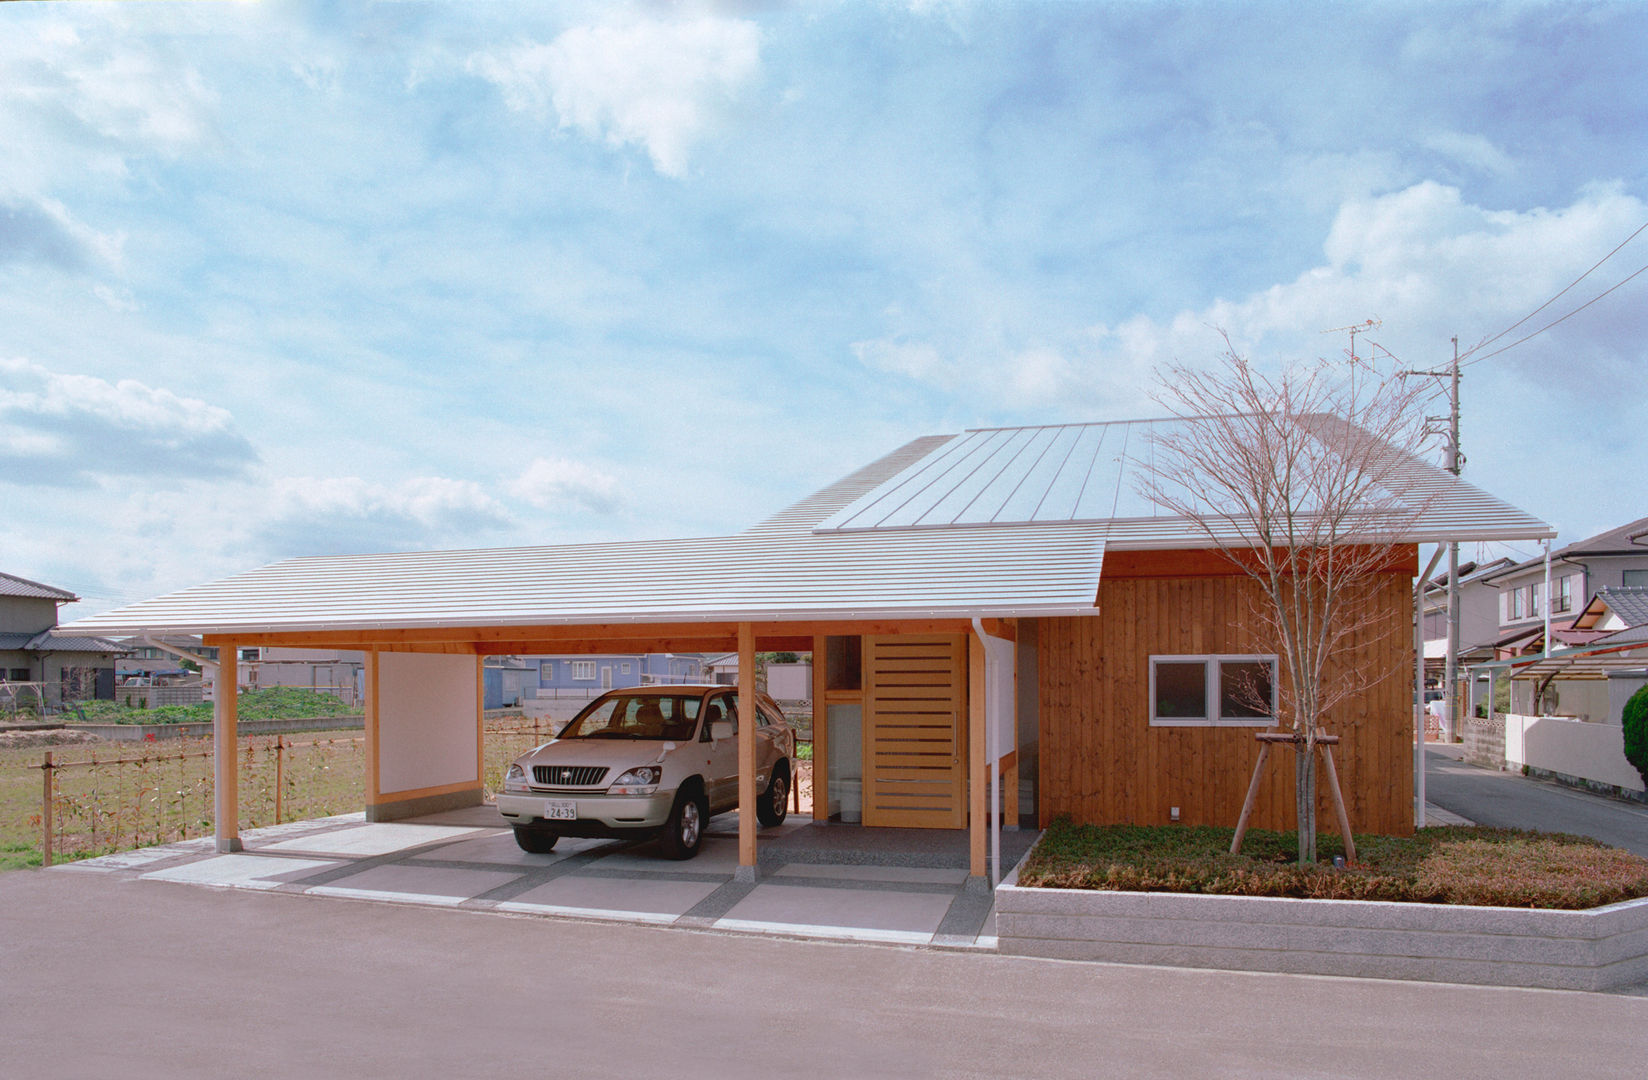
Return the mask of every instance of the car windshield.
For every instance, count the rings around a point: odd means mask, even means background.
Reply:
[[[695,732],[701,702],[698,696],[647,694],[614,696],[600,699],[573,720],[560,734],[559,738],[592,738],[688,741]]]

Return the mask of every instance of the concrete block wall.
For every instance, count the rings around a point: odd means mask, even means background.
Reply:
[[[1601,991],[1648,981],[1648,898],[1581,912],[1391,903],[1028,888],[1018,887],[1016,870],[996,892],[998,948],[1004,954],[1143,964]]]

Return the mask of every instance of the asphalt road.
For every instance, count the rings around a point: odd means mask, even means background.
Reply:
[[[1548,781],[1529,779],[1517,773],[1495,771],[1457,761],[1457,750],[1426,749],[1426,795],[1429,802],[1483,825],[1572,833],[1592,837],[1603,842],[1648,857],[1648,805],[1594,795]]]
[[[17,1080],[76,1078],[580,1077],[1210,1077],[1378,1078],[1642,1077],[1648,1054],[1648,997],[1102,965],[761,938],[119,880],[71,871],[0,873],[0,1076]]]

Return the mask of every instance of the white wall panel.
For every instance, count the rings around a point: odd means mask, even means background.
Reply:
[[[477,735],[478,669],[474,655],[379,653],[378,752],[380,793],[389,794],[472,781],[479,783]]]

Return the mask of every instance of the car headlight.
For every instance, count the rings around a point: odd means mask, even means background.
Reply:
[[[655,793],[662,776],[662,767],[657,764],[630,769],[618,777],[608,789],[608,795],[649,795]]]
[[[526,793],[529,789],[524,768],[518,763],[512,763],[507,770],[504,780],[504,789],[506,793]]]

